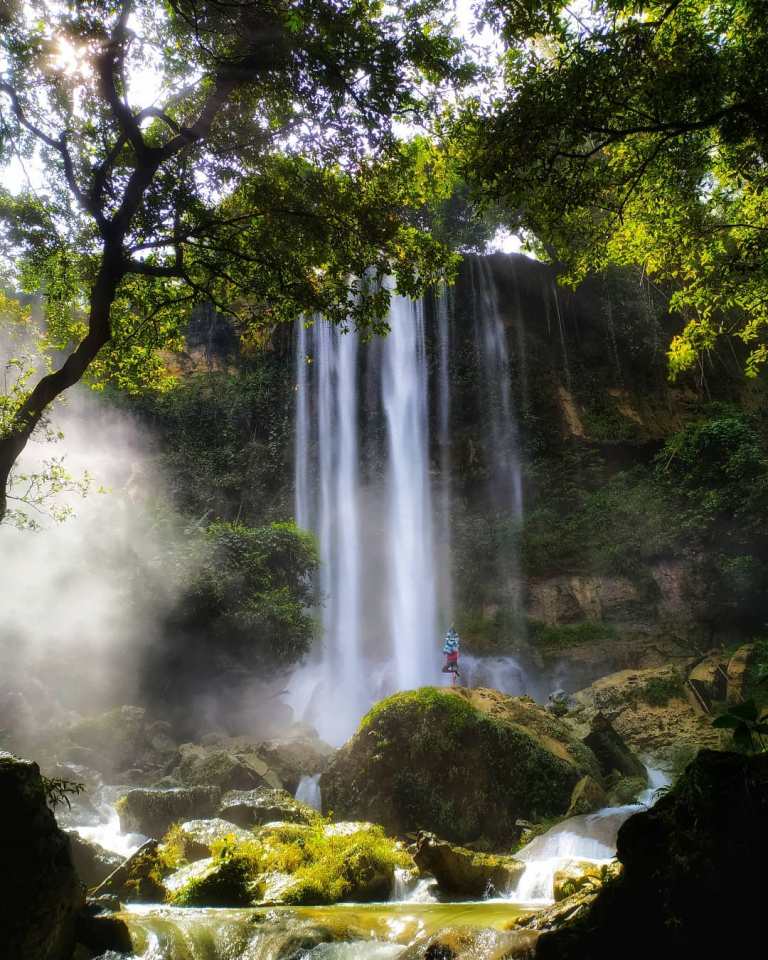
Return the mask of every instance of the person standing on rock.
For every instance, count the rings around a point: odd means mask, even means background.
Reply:
[[[459,659],[459,652],[460,638],[452,625],[447,632],[444,639],[443,652],[445,656],[445,661],[442,672],[451,674],[451,678],[452,686],[455,686],[457,680],[460,676],[458,663]]]

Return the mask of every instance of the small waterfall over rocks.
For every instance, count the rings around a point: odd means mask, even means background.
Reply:
[[[600,864],[608,863],[615,857],[618,830],[629,817],[653,804],[656,791],[669,784],[669,778],[660,770],[647,768],[649,786],[638,798],[637,803],[601,809],[591,814],[572,817],[558,824],[523,847],[515,856],[526,863],[526,870],[521,874],[514,891],[509,894],[517,901],[527,903],[547,903],[553,899],[553,886],[555,873],[571,861],[588,861]]]
[[[302,776],[297,787],[295,795],[296,800],[309,806],[316,810],[321,811],[322,807],[321,787],[320,786],[320,774]]]

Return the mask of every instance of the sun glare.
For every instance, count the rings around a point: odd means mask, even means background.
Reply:
[[[58,38],[53,59],[53,69],[72,77],[83,77],[88,73],[87,50],[85,46],[77,47],[65,38]]]

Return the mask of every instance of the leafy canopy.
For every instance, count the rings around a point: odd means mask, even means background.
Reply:
[[[336,323],[381,328],[389,295],[376,280],[393,273],[401,292],[415,294],[446,271],[452,261],[444,245],[431,238],[410,211],[422,209],[442,190],[438,157],[426,140],[398,141],[396,123],[427,124],[444,84],[464,83],[472,73],[453,34],[448,0],[400,0],[387,6],[375,0],[69,0],[12,0],[0,10],[0,166],[16,159],[31,173],[31,186],[17,194],[0,188],[0,278],[7,286],[42,295],[46,335],[38,350],[57,359],[15,379],[14,413],[0,435],[1,485],[50,403],[81,378],[134,391],[162,385],[168,374],[161,350],[178,347],[182,320],[194,303],[209,302],[233,317],[245,337],[258,337],[276,323],[319,311]]]
[[[671,292],[670,306],[685,319],[685,330],[672,341],[669,355],[672,374],[687,368],[724,333],[736,334],[748,346],[747,373],[753,376],[768,357],[768,171],[768,126],[765,99],[768,88],[768,20],[763,0],[595,0],[583,14],[562,0],[515,3],[487,0],[484,14],[505,41],[506,93],[488,102],[472,99],[456,114],[452,129],[465,173],[483,196],[505,204],[513,226],[529,231],[540,253],[566,263],[566,281],[574,283],[609,264],[638,264]]]

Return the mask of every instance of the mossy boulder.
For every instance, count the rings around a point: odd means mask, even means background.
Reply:
[[[181,868],[165,880],[168,900],[171,904],[180,906],[235,907],[248,906],[258,899],[258,881],[254,882],[246,860],[238,857],[227,857],[223,858],[207,858]]]
[[[482,853],[443,841],[429,833],[423,833],[417,839],[413,853],[415,863],[421,871],[433,875],[445,893],[478,898],[490,895],[502,896],[513,888],[526,865],[510,856]]]
[[[164,836],[172,824],[188,820],[214,816],[220,802],[221,792],[217,787],[207,786],[175,788],[166,790],[143,788],[131,790],[117,801],[116,808],[120,820],[121,830],[130,833],[138,833],[158,840]]]
[[[574,737],[564,724],[530,699],[510,697],[492,690],[442,689],[429,687],[394,695],[377,704],[364,718],[356,734],[336,755],[321,779],[323,807],[338,816],[365,819],[381,824],[396,836],[425,829],[458,844],[485,837],[494,846],[508,845],[519,836],[518,819],[533,821],[566,814],[575,784],[587,774],[600,782],[601,772],[592,752]]]
[[[553,897],[555,902],[560,902],[581,891],[596,891],[608,880],[614,878],[621,873],[621,865],[616,861],[606,864],[597,863],[593,861],[575,859],[563,864],[555,873],[553,879]]]
[[[0,843],[0,956],[23,960],[69,960],[74,944],[76,916],[84,901],[83,888],[79,882],[71,859],[69,839],[58,827],[54,815],[47,806],[45,789],[37,764],[0,751],[0,816],[4,834]]]
[[[219,809],[218,816],[240,827],[247,828],[276,821],[302,823],[310,823],[318,818],[318,813],[311,808],[297,801],[287,791],[267,788],[248,791],[229,791],[223,797]]]
[[[570,817],[584,814],[588,814],[608,805],[608,797],[603,787],[592,777],[587,775],[579,780],[573,790],[566,816]]]
[[[118,897],[122,902],[161,902],[165,896],[163,877],[167,870],[166,864],[160,852],[158,840],[150,839],[131,855],[93,891],[96,898],[108,894]]]
[[[164,880],[169,900],[176,905],[231,906],[262,904],[318,905],[343,901],[364,902],[387,899],[393,887],[395,867],[413,865],[413,861],[394,840],[385,837],[381,828],[370,824],[352,825],[355,829],[340,831],[320,821],[312,824],[274,824],[261,828],[245,839],[241,830],[211,843],[211,857],[183,866]]]
[[[210,857],[214,845],[228,839],[238,842],[250,841],[253,837],[249,832],[238,827],[228,821],[217,818],[192,820],[173,826],[164,839],[163,845],[171,857],[190,862]]]

